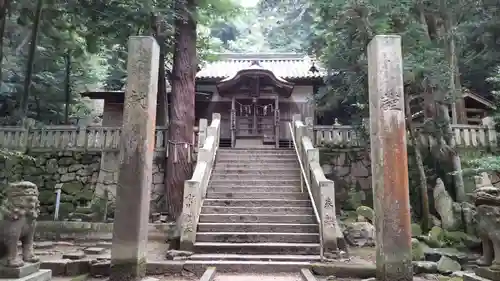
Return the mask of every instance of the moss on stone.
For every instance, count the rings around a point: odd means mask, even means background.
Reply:
[[[147,264],[146,262],[146,258],[142,258],[138,262],[126,260],[113,260],[113,264],[111,265],[110,272],[110,277],[109,281],[135,281],[146,276],[146,268]]]
[[[41,190],[39,194],[39,201],[44,203],[45,204],[54,204],[56,200],[56,195],[53,191],[45,190]]]
[[[85,281],[89,278],[89,274],[85,274],[81,275],[74,277],[71,278],[70,281]]]
[[[67,194],[72,195],[76,195],[80,193],[84,188],[83,184],[81,182],[77,182],[76,181],[72,182],[64,183],[62,187],[62,191]]]
[[[411,225],[411,229],[412,237],[414,237],[421,236],[422,234],[422,230],[419,224],[413,223]]]
[[[356,213],[360,216],[362,216],[369,220],[371,222],[373,222],[374,218],[374,210],[371,208],[367,206],[361,206],[356,209]]]
[[[424,245],[422,245],[420,241],[414,238],[411,240],[412,252],[412,259],[413,261],[417,261],[424,260],[425,256],[424,249]]]

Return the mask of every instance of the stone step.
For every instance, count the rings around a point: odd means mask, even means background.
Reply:
[[[291,161],[283,163],[274,161],[270,163],[263,163],[252,161],[239,162],[236,160],[232,162],[219,162],[221,161],[215,163],[214,170],[224,170],[228,169],[247,170],[259,170],[276,169],[299,170],[300,168],[299,164],[296,160],[295,162]]]
[[[237,243],[269,243],[273,242],[276,243],[280,242],[293,243],[319,243],[319,233],[276,233],[272,232],[268,233],[250,232],[196,232],[196,242],[214,242]]]
[[[223,260],[240,261],[304,261],[308,262],[311,261],[320,261],[321,257],[318,255],[256,255],[234,254],[194,254],[190,256],[190,260],[206,260],[219,261]]]
[[[216,162],[216,166],[223,164],[235,165],[236,164],[255,164],[260,165],[260,164],[264,165],[279,164],[285,165],[283,164],[293,164],[298,165],[298,159],[294,158],[269,157],[269,159],[263,159],[245,158],[241,158],[236,156],[220,158],[217,156]]]
[[[314,223],[307,224],[307,223],[299,224],[301,223],[198,223],[198,232],[239,232],[243,231],[250,232],[286,232],[309,233],[319,233],[319,228],[318,224]]]
[[[282,181],[286,180],[299,181],[300,179],[300,173],[296,172],[298,173],[278,174],[236,174],[216,173],[212,175],[211,180],[212,181],[228,180],[235,181],[252,181],[259,180],[257,181],[270,180],[274,180],[278,178],[282,180]]]
[[[274,192],[275,191],[265,192],[237,192],[229,191],[227,192],[223,191],[219,192],[213,191],[209,191],[207,194],[207,198],[212,199],[270,199],[293,200],[297,200],[301,199],[305,200],[308,199],[308,194],[304,192],[300,192],[300,188],[295,192],[282,192],[278,191]],[[264,191],[264,189],[269,187],[262,187]],[[275,190],[280,190],[278,189],[272,189]]]
[[[232,192],[236,193],[243,192],[248,193],[271,192],[296,192],[300,193],[301,191],[299,185],[293,186],[214,186],[210,185],[207,189],[207,193],[214,192],[223,192],[232,193]]]
[[[230,243],[208,242],[194,242],[194,252],[199,253],[219,253],[242,254],[284,254],[288,253],[293,254],[297,254],[312,255],[319,254],[320,250],[320,243]]]
[[[311,224],[316,223],[316,218],[312,215],[290,215],[262,214],[210,214],[200,213],[199,223],[223,223],[221,222],[229,223],[233,222],[234,223],[291,223],[298,224],[302,223]]]
[[[264,214],[285,215],[290,214],[299,215],[303,214],[306,215],[313,214],[313,207],[243,207],[221,206],[203,206],[201,212],[204,214]]]
[[[205,199],[202,206],[220,206],[243,207],[270,207],[274,206],[287,207],[312,207],[312,204],[310,200],[288,200],[284,201],[280,199]]]
[[[11,281],[48,281],[52,280],[52,271],[47,269],[40,269],[40,270],[34,273],[24,277],[20,278],[6,279],[2,279],[4,278],[0,277],[0,280]]]
[[[248,154],[253,155],[257,155],[255,154],[262,155],[272,154],[287,155],[296,155],[295,150],[286,148],[282,149],[274,149],[276,148],[271,149],[261,148],[263,149],[256,148],[254,149],[219,149],[217,152],[218,155],[227,155],[225,154],[238,155],[242,154],[244,155]]]
[[[223,161],[228,160],[237,159],[240,161],[258,161],[265,162],[269,160],[270,161],[283,160],[294,161],[298,161],[297,156],[292,154],[288,155],[261,155],[257,154],[253,155],[237,155],[232,154],[228,155],[217,155],[216,160],[217,161]]]
[[[227,187],[234,186],[251,186],[249,185],[256,186],[300,186],[300,178],[294,179],[281,179],[275,178],[273,179],[267,179],[259,180],[261,179],[235,180],[230,179],[220,180],[210,180],[209,185],[214,187],[219,186]]]
[[[289,167],[277,168],[271,165],[271,166],[263,168],[262,167],[248,168],[235,168],[231,166],[223,167],[217,167],[213,170],[212,175],[224,174],[252,175],[258,176],[267,175],[271,175],[275,176],[284,175],[300,175],[300,170],[299,166],[292,168]]]
[[[209,267],[215,267],[218,273],[270,273],[274,274],[279,273],[283,273],[298,272],[299,269],[304,268],[311,268],[311,262],[305,261],[264,261],[254,260],[250,261],[236,260],[221,260],[217,261],[211,260],[188,260],[184,265],[184,269],[195,274],[200,275]],[[254,277],[258,279],[260,277]]]
[[[297,155],[294,150],[285,149],[283,150],[279,150],[263,149],[261,150],[254,150],[256,151],[250,150],[228,151],[220,151],[222,150],[217,151],[217,155],[230,155],[239,156],[252,156],[256,155],[265,156],[273,155],[282,156]]]
[[[231,152],[224,152],[218,151],[216,156],[221,156],[242,157],[286,157],[293,158],[293,157],[297,158],[296,155],[295,151],[276,151],[256,152],[239,152],[235,153]]]

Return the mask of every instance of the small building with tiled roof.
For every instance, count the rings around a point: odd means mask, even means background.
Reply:
[[[285,141],[290,139],[286,124],[291,121],[294,114],[300,114],[304,117],[314,117],[313,95],[323,83],[323,78],[326,72],[314,59],[302,54],[278,53],[270,54],[215,54],[216,60],[202,64],[196,76],[196,102],[195,107],[196,119],[205,118],[210,119],[212,113],[217,112],[221,114],[221,141],[234,144],[235,139],[244,138],[258,139],[265,143],[279,145],[280,141]],[[120,91],[91,91],[81,94],[92,99],[104,99],[103,126],[116,126],[121,124],[124,90]]]

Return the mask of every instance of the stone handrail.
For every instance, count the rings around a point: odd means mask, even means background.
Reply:
[[[199,142],[204,144],[199,149],[197,162],[191,179],[186,181],[184,185],[184,190],[183,209],[182,213],[180,235],[181,249],[186,250],[192,250],[196,236],[196,232],[203,199],[205,198],[209,181],[212,171],[217,151],[219,146],[220,134],[220,127],[221,117],[219,113],[212,114],[212,124],[206,128],[206,134],[203,125],[207,121],[200,121],[200,129]]]
[[[358,130],[352,126],[344,125],[313,125],[313,140],[315,145],[323,145],[328,144],[341,145],[351,147],[361,146],[368,143],[368,138],[362,136]],[[452,126],[453,134],[457,146],[462,147],[497,147],[497,142],[496,132],[493,126],[479,125],[470,125],[456,124]],[[435,138],[426,134],[419,134],[419,140],[422,145],[427,146],[433,146],[436,142]],[[422,132],[422,126],[417,125],[417,130]]]
[[[339,243],[344,243],[343,236],[336,217],[335,196],[335,189],[333,181],[326,179],[319,161],[319,150],[314,147],[311,139],[312,135],[312,131],[307,129],[307,126],[300,119],[300,115],[294,115],[291,127],[293,138],[297,147],[298,156],[304,166],[305,176],[301,176],[302,180],[308,182],[307,186],[311,189],[308,190],[311,201],[317,208],[320,227],[320,233],[322,244],[322,253],[331,253],[338,252],[339,246],[344,247]],[[307,118],[306,123],[312,123],[312,119]]]
[[[289,129],[292,139],[292,143],[296,153],[298,160],[301,172],[301,192],[304,192],[303,186],[305,184],[309,197],[311,201],[316,221],[319,225],[320,239],[320,257],[322,261],[324,257],[323,240],[323,232],[320,215],[315,200],[313,200],[314,197],[309,180],[303,180],[309,177],[310,173],[309,168],[306,172],[305,166],[303,161],[303,157],[301,157],[300,148],[300,143],[297,142],[294,126],[289,122]]]
[[[91,126],[87,127],[69,126],[48,126],[41,128],[31,128],[27,129],[19,127],[0,127],[0,147],[15,150],[27,150],[39,152],[58,151],[118,151],[121,132],[121,127],[113,127]],[[166,127],[156,126],[155,147],[155,151],[165,151],[167,141],[166,138],[168,129]]]

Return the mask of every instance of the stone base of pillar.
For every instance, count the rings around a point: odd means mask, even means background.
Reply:
[[[491,270],[489,267],[477,267],[479,268],[475,269],[475,274],[480,277],[485,278],[492,281],[500,281],[500,271]]]
[[[134,261],[121,260],[113,259],[113,263],[110,268],[110,276],[109,281],[139,281],[146,277],[146,260]]]
[[[394,262],[383,261],[381,262],[377,260],[376,265],[377,269],[376,273],[377,281],[413,281],[413,267],[411,259],[407,260],[402,259]]]

